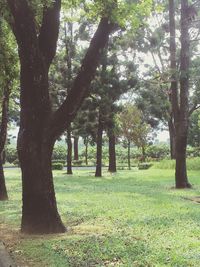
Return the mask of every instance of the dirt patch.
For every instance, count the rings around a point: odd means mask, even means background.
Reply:
[[[195,203],[200,204],[200,196],[196,196],[194,197],[183,197],[183,199],[191,201]]]
[[[1,239],[4,243],[7,250],[12,257],[17,266],[22,267],[31,267],[33,266],[28,260],[24,259],[22,255],[21,256],[21,251],[17,248],[21,242],[25,237],[25,235],[21,234],[19,229],[9,225],[1,224],[0,225],[0,235]]]

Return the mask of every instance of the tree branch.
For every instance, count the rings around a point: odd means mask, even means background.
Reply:
[[[82,65],[69,93],[69,94],[64,102],[60,107],[53,115],[52,120],[50,124],[50,133],[51,137],[56,138],[61,135],[64,130],[68,127],[70,123],[74,118],[83,101],[88,94],[90,89],[90,84],[94,77],[98,65],[104,49],[109,40],[109,36],[111,32],[117,29],[116,25],[110,23],[109,18],[102,18],[92,40],[85,56],[82,62]]]
[[[59,30],[60,18],[61,0],[57,0],[49,7],[44,7],[42,24],[40,29],[40,33],[38,38],[40,51],[41,51],[45,59],[47,66],[49,67],[55,55],[56,51],[57,42]]]

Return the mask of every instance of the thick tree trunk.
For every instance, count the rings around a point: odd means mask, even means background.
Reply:
[[[96,163],[96,170],[95,177],[101,177],[102,175],[102,140],[103,130],[103,126],[101,120],[101,118],[99,118],[98,130],[97,135],[97,146]]]
[[[76,137],[75,135],[74,140],[74,160],[79,160],[78,146],[78,143],[79,137]]]
[[[131,170],[131,165],[130,152],[130,142],[128,139],[128,169]]]
[[[34,234],[51,233],[55,233],[64,232],[65,228],[62,223],[59,215],[57,209],[53,181],[51,166],[51,158],[53,147],[53,143],[46,143],[44,138],[44,141],[40,140],[37,141],[32,139],[30,133],[29,133],[21,128],[19,133],[18,146],[19,156],[22,173],[23,197],[22,217],[21,228],[22,232]]]
[[[8,200],[7,189],[6,190],[5,180],[3,168],[3,164],[1,154],[0,156],[0,201],[3,201]]]
[[[71,131],[70,126],[67,131],[67,174],[71,175],[72,173],[72,146],[71,135]]]
[[[171,118],[168,122],[169,133],[170,141],[170,155],[171,159],[175,159],[176,157],[175,139],[175,131],[174,126]]]
[[[110,172],[114,172],[112,173],[116,172],[116,158],[115,143],[115,135],[112,131],[110,134],[109,132],[109,166],[108,171]]]
[[[32,8],[28,1],[6,0],[12,16],[12,21],[11,25],[19,47],[19,56],[21,65],[20,90],[20,102],[21,106],[20,121],[20,128],[18,136],[18,151],[22,175],[23,197],[22,219],[21,230],[27,233],[54,233],[66,231],[63,225],[57,210],[51,167],[51,159],[53,147],[56,140],[70,125],[83,101],[88,94],[91,82],[94,76],[104,48],[108,41],[109,35],[114,29],[114,25],[110,22],[108,18],[102,18],[86,54],[84,58],[79,72],[66,99],[58,110],[52,115],[51,104],[49,94],[48,73],[51,63],[55,55],[59,29],[59,17],[61,5],[61,0],[55,0],[48,8],[44,8],[40,29],[38,29]]]

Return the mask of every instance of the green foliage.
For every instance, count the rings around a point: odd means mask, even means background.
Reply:
[[[52,170],[62,170],[63,168],[63,164],[61,163],[52,163]]]
[[[146,155],[149,157],[157,159],[161,159],[168,158],[170,154],[170,150],[169,145],[162,144],[164,145],[151,145],[147,147],[146,151]]]
[[[151,163],[139,163],[138,165],[138,169],[141,170],[146,170],[153,166]]]
[[[16,147],[11,146],[7,146],[6,149],[6,162],[12,163],[17,160],[18,160],[17,150]]]
[[[175,160],[163,160],[159,162],[154,164],[154,168],[159,169],[173,169],[174,171],[175,167]],[[190,170],[200,170],[200,158],[188,158],[187,161],[187,169]]]
[[[73,160],[72,163],[72,165],[77,166],[82,166],[83,162],[83,160]]]
[[[54,148],[52,158],[52,160],[61,160],[65,161],[66,159],[67,151],[66,147],[60,145],[56,145]]]

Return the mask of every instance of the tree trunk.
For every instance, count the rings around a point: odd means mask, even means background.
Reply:
[[[131,170],[131,166],[130,153],[130,142],[128,139],[128,169]]]
[[[176,44],[175,40],[176,35],[175,28],[175,11],[174,0],[169,0],[169,9],[170,31],[170,59],[172,76],[171,87],[171,97],[172,109],[175,131],[176,167],[175,176],[175,180],[176,188],[185,188],[192,187],[188,181],[186,165],[186,153],[187,141],[188,129],[189,107],[188,99],[189,97],[189,31],[188,33],[189,26],[189,20],[187,11],[188,9],[188,0],[181,0],[181,45],[180,68],[180,94],[178,98],[178,96],[177,64],[176,63]]]
[[[175,139],[175,131],[174,126],[171,118],[168,122],[169,133],[170,141],[170,155],[171,159],[175,159],[176,158],[175,154],[176,156]]]
[[[102,175],[102,141],[103,129],[103,125],[101,121],[101,116],[99,116],[99,121],[97,135],[97,147],[96,166],[96,170],[95,177],[101,177]]]
[[[142,162],[145,162],[146,160],[146,155],[145,148],[146,147],[142,146]]]
[[[71,133],[71,128],[69,127],[67,131],[67,174],[71,175],[72,173],[73,175],[72,170],[72,148]]]
[[[180,107],[179,120],[176,126],[176,173],[175,171],[176,188],[190,188],[191,186],[188,181],[186,165],[186,152],[187,142],[189,119],[189,100],[188,102],[189,94],[189,56],[190,58],[189,49],[189,20],[187,10],[188,12],[188,0],[181,0],[181,47],[180,70]]]
[[[0,201],[6,200],[8,199],[7,190],[6,188],[5,179],[3,167],[4,153],[4,149],[6,141],[7,135],[8,116],[9,102],[10,90],[9,85],[9,81],[4,90],[3,95],[3,96],[1,120],[0,129]]]
[[[87,167],[88,164],[88,141],[86,137],[84,144],[85,142],[85,163]]]
[[[108,171],[110,172],[114,172],[112,173],[116,172],[116,158],[115,143],[115,135],[112,131],[109,135],[109,166]]]
[[[21,128],[18,139],[18,149],[20,162],[22,173],[23,198],[22,217],[21,228],[22,232],[35,234],[50,233],[55,233],[64,232],[65,228],[62,223],[59,215],[57,209],[53,181],[51,166],[51,158],[53,147],[53,143],[46,143],[44,139],[43,141],[39,140],[37,141],[32,139],[30,133],[29,133]]]
[[[51,63],[55,55],[59,29],[59,17],[61,5],[61,0],[55,0],[49,7],[44,8],[40,28],[37,27],[32,6],[26,1],[6,0],[12,16],[12,21],[11,25],[17,41],[20,61],[20,103],[21,107],[20,118],[20,128],[18,136],[18,151],[20,164],[22,171],[22,181],[23,201],[21,230],[24,232],[37,234],[44,233],[51,233],[64,232],[65,230],[57,210],[51,167],[51,158],[54,144],[56,140],[70,125],[76,114],[78,109],[90,90],[90,84],[93,79],[104,48],[108,41],[110,33],[114,30],[115,26],[111,23],[108,18],[102,18],[85,56],[82,62],[82,65],[73,83],[73,85],[66,99],[57,111],[52,113],[49,93],[48,74]]]
[[[7,189],[6,190],[5,179],[4,175],[3,166],[2,158],[0,155],[0,201],[3,201],[8,200]]]
[[[78,146],[78,143],[79,137],[76,137],[75,135],[74,140],[74,160],[79,160]]]

